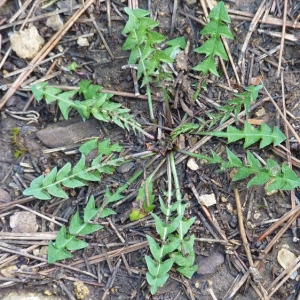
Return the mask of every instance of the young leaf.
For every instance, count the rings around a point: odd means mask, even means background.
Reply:
[[[192,69],[203,72],[206,76],[209,72],[217,76],[219,76],[215,63],[214,58],[216,55],[225,60],[228,60],[228,56],[224,47],[221,40],[221,37],[233,39],[233,36],[231,32],[226,23],[230,23],[230,19],[224,3],[221,0],[211,11],[208,16],[210,22],[202,29],[200,33],[205,36],[211,36],[203,45],[198,48],[194,49],[195,52],[205,54],[206,58],[199,64]]]
[[[54,87],[47,87],[47,83],[40,83],[31,87],[33,93],[39,102],[43,96],[48,104],[54,101],[58,101],[58,105],[65,119],[68,119],[69,109],[73,108],[77,110],[84,121],[92,114],[97,119],[104,122],[113,122],[122,128],[137,130],[143,133],[146,133],[141,129],[141,125],[134,120],[133,116],[128,114],[129,110],[121,107],[121,104],[112,102],[109,99],[114,95],[106,93],[100,93],[102,87],[98,85],[92,85],[90,81],[84,81],[78,84],[80,87],[79,91],[74,90],[74,91],[63,92],[59,89]],[[72,99],[77,93],[85,97],[85,101],[73,100]]]
[[[146,236],[147,240],[148,240],[151,253],[156,260],[159,261],[161,260],[162,256],[162,251],[158,244],[155,241],[151,236],[147,235]]]
[[[272,143],[276,146],[283,142],[286,138],[284,134],[275,126],[272,130],[266,123],[262,123],[260,129],[256,128],[250,124],[246,121],[244,125],[244,129],[240,130],[234,127],[229,125],[226,132],[217,131],[202,133],[200,134],[205,134],[210,135],[227,138],[229,143],[231,143],[245,138],[244,149],[255,143],[260,141],[260,148],[263,148],[267,146]]]
[[[284,164],[280,167],[277,162],[271,159],[267,159],[267,165],[264,167],[260,167],[258,161],[254,159],[253,155],[247,152],[248,161],[250,162],[249,165],[243,165],[239,158],[228,149],[226,151],[230,159],[230,161],[223,160],[222,158],[212,151],[213,158],[205,155],[192,153],[182,150],[177,150],[186,155],[188,155],[200,159],[206,160],[208,164],[216,163],[221,164],[221,170],[229,168],[237,168],[238,172],[233,178],[232,180],[235,181],[246,178],[246,177],[251,175],[255,175],[248,183],[247,188],[256,185],[261,185],[266,183],[271,180],[273,182],[268,186],[267,191],[277,190],[275,189],[289,190],[300,186],[300,179],[293,170]]]
[[[59,171],[55,168],[46,176],[42,175],[31,182],[30,187],[24,190],[23,194],[28,196],[32,195],[37,198],[43,200],[47,200],[51,199],[51,195],[58,197],[68,198],[68,196],[62,188],[63,185],[70,188],[74,188],[88,184],[86,181],[99,181],[102,173],[112,173],[116,167],[122,165],[126,161],[122,158],[112,159],[108,161],[104,162],[100,161],[103,155],[101,155],[93,161],[91,167],[87,167],[85,164],[85,157],[83,154],[81,158],[72,170],[71,166],[67,164]]]
[[[174,260],[177,265],[182,267],[191,266],[194,264],[195,258],[195,253],[196,252],[192,251],[185,255],[179,252],[175,252],[170,255],[171,258],[174,259]]]
[[[181,223],[181,229],[182,235],[186,235],[186,234],[189,230],[192,225],[196,219],[196,217],[194,217],[186,220],[182,220]]]
[[[98,146],[98,141],[97,139],[93,139],[91,140],[90,140],[81,145],[78,150],[83,154],[86,156],[93,150],[97,148]]]
[[[82,235],[86,235],[94,232],[99,230],[103,228],[103,226],[96,224],[92,224],[85,222],[84,222],[80,219],[79,214],[77,211],[73,217],[72,217],[69,228],[69,233],[73,235],[77,235],[81,234]]]
[[[163,240],[164,240],[166,235],[170,234],[176,230],[181,220],[182,216],[178,216],[169,224],[167,224],[160,220],[160,218],[156,215],[152,213],[151,214],[155,221],[157,231]]]
[[[177,271],[186,277],[186,278],[191,279],[195,272],[197,271],[198,267],[199,266],[195,265],[193,266],[189,266],[177,268],[176,271]]]
[[[84,222],[88,222],[94,218],[97,214],[100,208],[96,208],[95,203],[94,196],[92,195],[89,200],[84,210]]]
[[[77,211],[71,220],[68,234],[65,227],[62,227],[57,235],[55,244],[51,241],[49,242],[48,251],[48,262],[50,263],[72,257],[72,255],[68,251],[73,251],[81,249],[86,248],[89,244],[75,237],[79,235],[86,235],[94,232],[103,228],[101,225],[88,223],[96,216],[100,208],[96,208],[94,198],[95,197],[91,196],[84,210],[84,220],[81,219]],[[103,208],[110,210],[104,212],[103,216],[110,214],[112,211],[107,208]]]
[[[72,251],[79,250],[87,247],[89,244],[81,240],[75,238],[73,239],[66,245],[66,249]]]
[[[54,245],[52,241],[50,241],[48,247],[48,263],[54,263],[54,262],[62,260],[73,257],[71,253],[70,253],[64,248],[59,249]]]

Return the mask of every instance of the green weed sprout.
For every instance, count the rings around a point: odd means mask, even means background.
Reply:
[[[132,10],[129,8],[124,8],[125,12],[128,14],[129,18],[122,32],[122,33],[128,35],[122,49],[125,50],[131,50],[131,52],[128,60],[128,64],[137,64],[137,79],[142,79],[141,87],[145,86],[148,99],[150,118],[153,122],[154,118],[153,107],[150,83],[152,80],[151,75],[153,75],[158,67],[162,63],[169,63],[174,62],[172,58],[162,50],[159,49],[159,44],[163,42],[166,38],[165,36],[154,31],[153,29],[158,26],[158,23],[149,17],[148,18],[149,12],[145,10],[139,9]]]
[[[68,198],[68,195],[62,187],[71,188],[75,188],[87,185],[89,181],[95,181],[100,182],[102,174],[112,174],[117,166],[124,164],[127,161],[123,158],[111,158],[108,160],[103,160],[112,152],[121,152],[122,147],[117,144],[109,146],[109,140],[102,142],[102,147],[98,147],[98,156],[92,160],[90,167],[85,164],[85,155],[83,154],[77,164],[72,169],[71,163],[66,163],[59,171],[55,166],[48,175],[42,175],[33,180],[28,188],[23,191],[23,194],[27,196],[33,196],[41,200],[50,200],[52,196],[62,198]],[[88,141],[90,142],[85,143],[80,150],[87,154],[95,148],[95,142]]]
[[[201,46],[193,50],[198,53],[205,54],[206,58],[200,63],[192,69],[202,72],[206,76],[209,72],[216,76],[219,76],[214,59],[216,55],[224,60],[228,60],[228,56],[224,47],[221,40],[221,36],[227,38],[232,39],[234,38],[231,32],[226,23],[231,23],[227,10],[223,2],[221,0],[211,11],[208,16],[210,22],[199,32],[204,36],[210,36],[210,38]]]
[[[48,262],[51,263],[73,257],[70,251],[79,250],[88,247],[89,244],[80,239],[77,238],[79,235],[82,236],[88,235],[103,228],[103,226],[98,224],[91,224],[90,222],[100,213],[100,218],[104,218],[115,213],[114,211],[106,207],[95,207],[95,203],[93,195],[91,196],[84,210],[83,220],[81,219],[77,211],[72,218],[68,230],[63,226],[58,233],[55,242],[50,241],[48,249]],[[104,198],[109,200],[110,194],[107,188]]]
[[[124,129],[138,131],[152,139],[151,135],[144,131],[139,123],[135,121],[133,116],[129,114],[130,109],[122,108],[120,103],[113,102],[110,100],[114,95],[107,93],[101,93],[102,86],[97,85],[93,85],[90,81],[86,80],[79,83],[79,90],[75,90],[63,92],[60,88],[48,86],[48,82],[44,82],[32,85],[31,90],[37,101],[40,101],[44,98],[47,104],[57,101],[62,114],[65,119],[68,119],[70,107],[76,109],[84,120],[88,119],[91,115],[98,120],[105,122],[112,122]],[[76,94],[83,95],[84,99],[83,101],[77,100],[72,100]]]
[[[155,239],[148,235],[147,236],[151,253],[154,259],[149,256],[145,257],[148,270],[146,274],[147,281],[151,288],[151,294],[155,294],[158,288],[164,285],[169,277],[168,273],[172,267],[174,263],[178,266],[177,271],[189,279],[196,272],[197,266],[193,265],[195,260],[195,254],[193,250],[194,240],[194,234],[190,237],[186,236],[187,233],[195,220],[195,218],[187,219],[184,218],[184,212],[187,205],[182,203],[182,199],[180,191],[180,186],[178,181],[173,151],[168,157],[167,166],[168,185],[167,198],[166,202],[163,201],[161,197],[159,197],[161,211],[165,216],[166,221],[164,223],[156,214],[151,213],[155,221],[156,230],[160,238],[159,243],[156,242]],[[172,204],[172,173],[173,175],[176,194],[176,202]]]

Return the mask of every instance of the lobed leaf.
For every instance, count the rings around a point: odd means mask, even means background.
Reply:
[[[199,266],[195,265],[193,266],[181,267],[176,269],[177,271],[186,277],[186,278],[191,279],[195,272],[197,271],[198,267]]]
[[[232,152],[228,149],[226,149],[229,161],[224,160],[218,155],[212,151],[212,157],[207,156],[205,155],[190,153],[186,151],[180,151],[183,153],[199,159],[205,159],[209,165],[215,163],[221,164],[221,170],[229,168],[235,168],[239,171],[235,175],[232,180],[235,181],[243,179],[251,175],[255,176],[248,182],[247,186],[248,188],[255,185],[261,185],[271,181],[267,188],[267,192],[278,189],[286,190],[290,190],[300,186],[300,179],[294,171],[284,163],[281,168],[278,163],[271,159],[267,159],[267,165],[261,168],[259,161],[248,151],[247,153],[248,165],[244,165],[238,157]]]
[[[225,5],[223,1],[220,1],[211,11],[208,16],[209,19],[215,19],[221,21],[223,21],[227,23],[231,23],[231,21]]]
[[[188,267],[193,265],[195,260],[195,253],[196,252],[192,251],[187,254],[184,255],[180,252],[175,252],[170,255],[170,256],[178,266],[183,267]]]
[[[275,126],[272,130],[266,123],[262,123],[260,128],[256,128],[246,121],[242,130],[240,130],[232,126],[228,126],[226,132],[217,131],[202,133],[200,134],[205,134],[210,135],[227,138],[229,143],[231,143],[245,138],[244,149],[255,143],[260,141],[260,148],[263,148],[273,143],[274,146],[276,146],[283,142],[286,138],[285,135]]]
[[[70,164],[66,164],[62,169],[57,172],[57,168],[55,168],[47,175],[42,175],[32,181],[29,187],[23,191],[23,195],[33,196],[39,199],[43,200],[47,200],[51,199],[51,195],[64,198],[68,198],[67,193],[63,190],[62,186],[73,188],[86,185],[88,181],[99,181],[102,173],[110,174],[114,171],[115,167],[122,165],[126,161],[122,158],[118,158],[110,160],[106,162],[100,161],[102,154],[93,160],[91,168],[85,165],[85,158],[84,154],[72,170]]]
[[[211,20],[206,25],[200,32],[203,36],[211,36],[201,47],[195,49],[194,52],[202,53],[206,55],[206,57],[203,61],[193,68],[194,70],[203,72],[205,76],[209,72],[216,76],[219,76],[216,67],[214,60],[214,56],[218,56],[225,60],[229,60],[227,54],[221,40],[221,37],[233,39],[234,38],[231,32],[226,23],[230,23],[230,19],[224,3],[221,0],[211,11],[208,17]]]
[[[48,263],[53,263],[57,261],[63,260],[68,258],[72,258],[73,257],[71,253],[69,252],[64,248],[59,249],[54,245],[52,241],[50,241],[48,247]]]

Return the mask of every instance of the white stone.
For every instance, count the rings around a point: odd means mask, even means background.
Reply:
[[[294,253],[284,248],[283,248],[279,250],[277,257],[278,263],[286,270],[288,267],[297,257]],[[294,272],[290,274],[290,276],[291,279],[295,279],[297,276],[297,271]]]
[[[77,42],[78,45],[81,46],[89,46],[89,43],[87,38],[82,37],[78,37]]]
[[[188,159],[187,166],[189,169],[194,170],[194,171],[199,169],[199,167],[194,158],[193,159],[192,157]]]
[[[216,204],[216,199],[214,194],[213,193],[211,194],[206,194],[202,195],[199,197],[199,201],[201,205],[204,205],[208,207],[213,205]]]
[[[36,28],[37,27],[31,26],[30,28],[20,31],[14,32],[10,37],[11,46],[13,51],[15,51],[18,57],[23,58],[21,59],[29,60],[35,57],[44,44],[44,40],[39,34]]]

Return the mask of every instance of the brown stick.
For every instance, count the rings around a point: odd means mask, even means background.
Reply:
[[[234,193],[235,197],[236,205],[237,210],[239,227],[240,233],[245,251],[249,262],[249,264],[252,268],[254,265],[248,241],[246,236],[245,227],[244,229],[243,219],[242,206],[241,206],[239,193],[237,188],[234,188]]]
[[[300,205],[298,205],[293,209],[292,209],[287,213],[282,216],[277,222],[272,225],[258,238],[257,238],[256,242],[261,241],[264,239],[280,226],[287,220],[291,217],[295,219],[300,215]]]
[[[281,65],[282,57],[284,46],[285,40],[286,24],[287,10],[288,2],[289,1],[285,0],[284,3],[283,21],[282,28],[282,33],[280,46],[279,53],[278,66],[277,73],[277,77],[279,77],[281,69]]]
[[[263,87],[268,96],[272,103],[275,107],[285,123],[288,127],[289,129],[292,133],[300,145],[300,138],[299,136],[291,125],[287,120],[286,118],[279,107],[278,106],[264,85]]]

